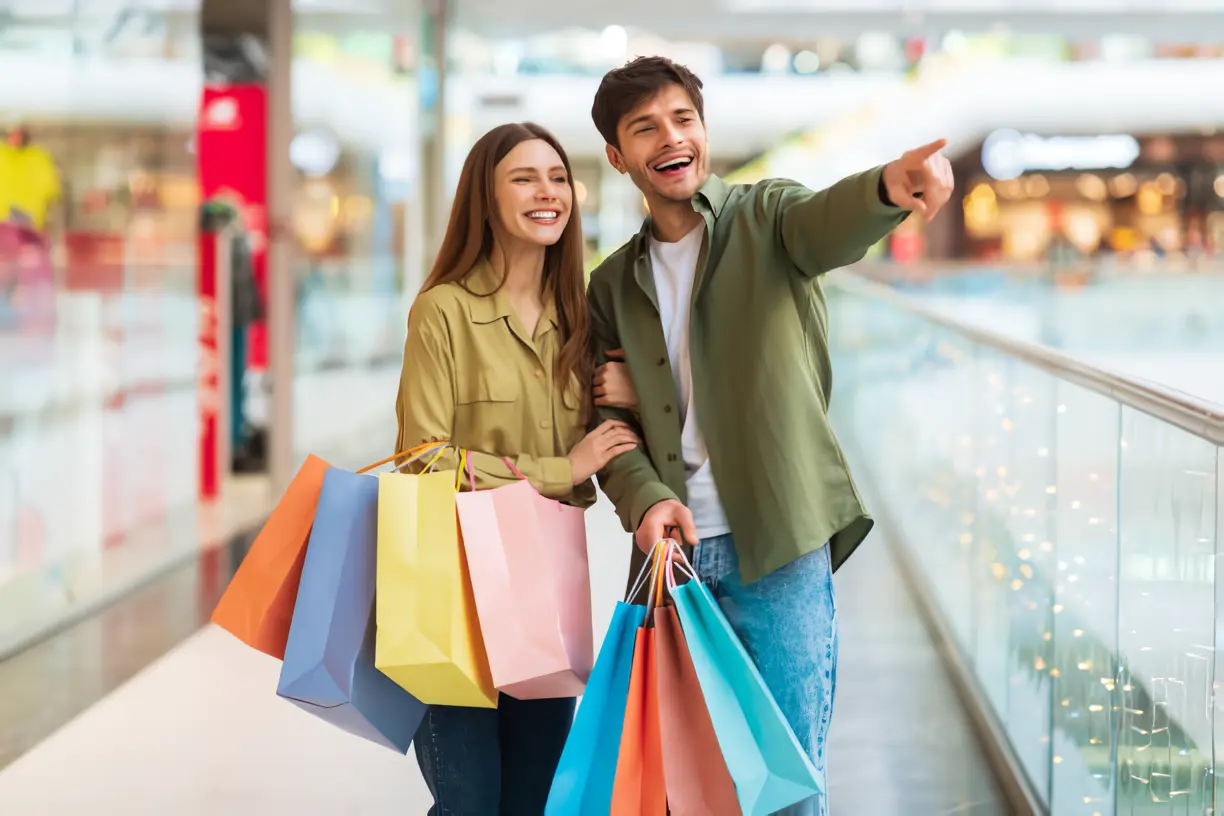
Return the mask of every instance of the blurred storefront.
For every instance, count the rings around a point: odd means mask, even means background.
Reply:
[[[977,260],[1031,261],[1045,259],[1060,261],[1108,256],[1126,260],[1194,260],[1218,255],[1224,245],[1224,134],[1116,134],[1049,136],[998,130],[956,162],[957,177],[964,180],[957,210],[948,221],[956,224],[945,256]]]

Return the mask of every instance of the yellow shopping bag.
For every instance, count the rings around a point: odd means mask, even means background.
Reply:
[[[379,474],[377,554],[375,667],[424,704],[496,708],[498,695],[494,686],[481,633],[456,512],[457,475],[447,472],[427,472],[419,474],[389,473]]]

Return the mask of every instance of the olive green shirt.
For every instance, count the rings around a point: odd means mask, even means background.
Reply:
[[[508,457],[542,495],[584,507],[596,500],[592,480],[574,487],[568,453],[587,433],[581,402],[589,392],[572,375],[569,389],[559,390],[555,381],[555,360],[563,342],[553,299],[548,297],[533,337],[526,332],[503,291],[497,291],[501,275],[486,261],[479,262],[462,283],[442,284],[418,295],[411,309],[397,404],[398,429],[397,452],[443,438],[468,451],[477,489],[502,486],[517,478],[501,458]],[[449,447],[436,467],[453,470],[459,466],[456,451]]]
[[[770,180],[751,185],[732,185],[712,176],[692,201],[708,227],[694,282],[689,342],[694,403],[720,498],[736,543],[742,581],[749,583],[830,542],[834,569],[847,559],[874,526],[860,498],[828,418],[832,376],[827,340],[827,310],[819,276],[857,261],[908,215],[882,200],[881,167],[815,192],[792,181]],[[606,409],[600,414],[640,424],[646,448],[620,455],[599,474],[600,485],[615,505],[627,532],[636,530],[648,508],[665,499],[685,500],[686,473],[681,453],[682,416],[661,323],[650,258],[648,220],[641,232],[593,271],[589,288],[597,362],[606,362],[608,349],[623,348],[640,403],[637,415]]]

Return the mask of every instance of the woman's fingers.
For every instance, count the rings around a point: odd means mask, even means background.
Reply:
[[[637,444],[622,444],[608,449],[605,453],[606,459],[605,461],[610,461],[618,456],[635,450],[638,446]]]
[[[640,440],[637,435],[628,430],[624,432],[620,432],[610,435],[603,440],[605,449],[611,448],[615,446],[628,444],[629,445],[636,446],[640,444]]]

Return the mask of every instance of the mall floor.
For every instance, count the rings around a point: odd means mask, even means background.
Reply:
[[[414,760],[354,738],[311,717],[274,696],[278,663],[250,650],[205,620],[250,540],[250,530],[233,530],[224,546],[211,549],[108,609],[0,664],[0,814],[7,816],[57,816],[87,812],[111,816],[247,814],[424,814],[430,804]],[[831,802],[838,816],[926,816],[1006,814],[918,613],[892,561],[880,532],[836,575],[843,630],[837,708],[832,735]],[[605,500],[589,516],[596,631],[602,631],[624,580],[626,539]]]

